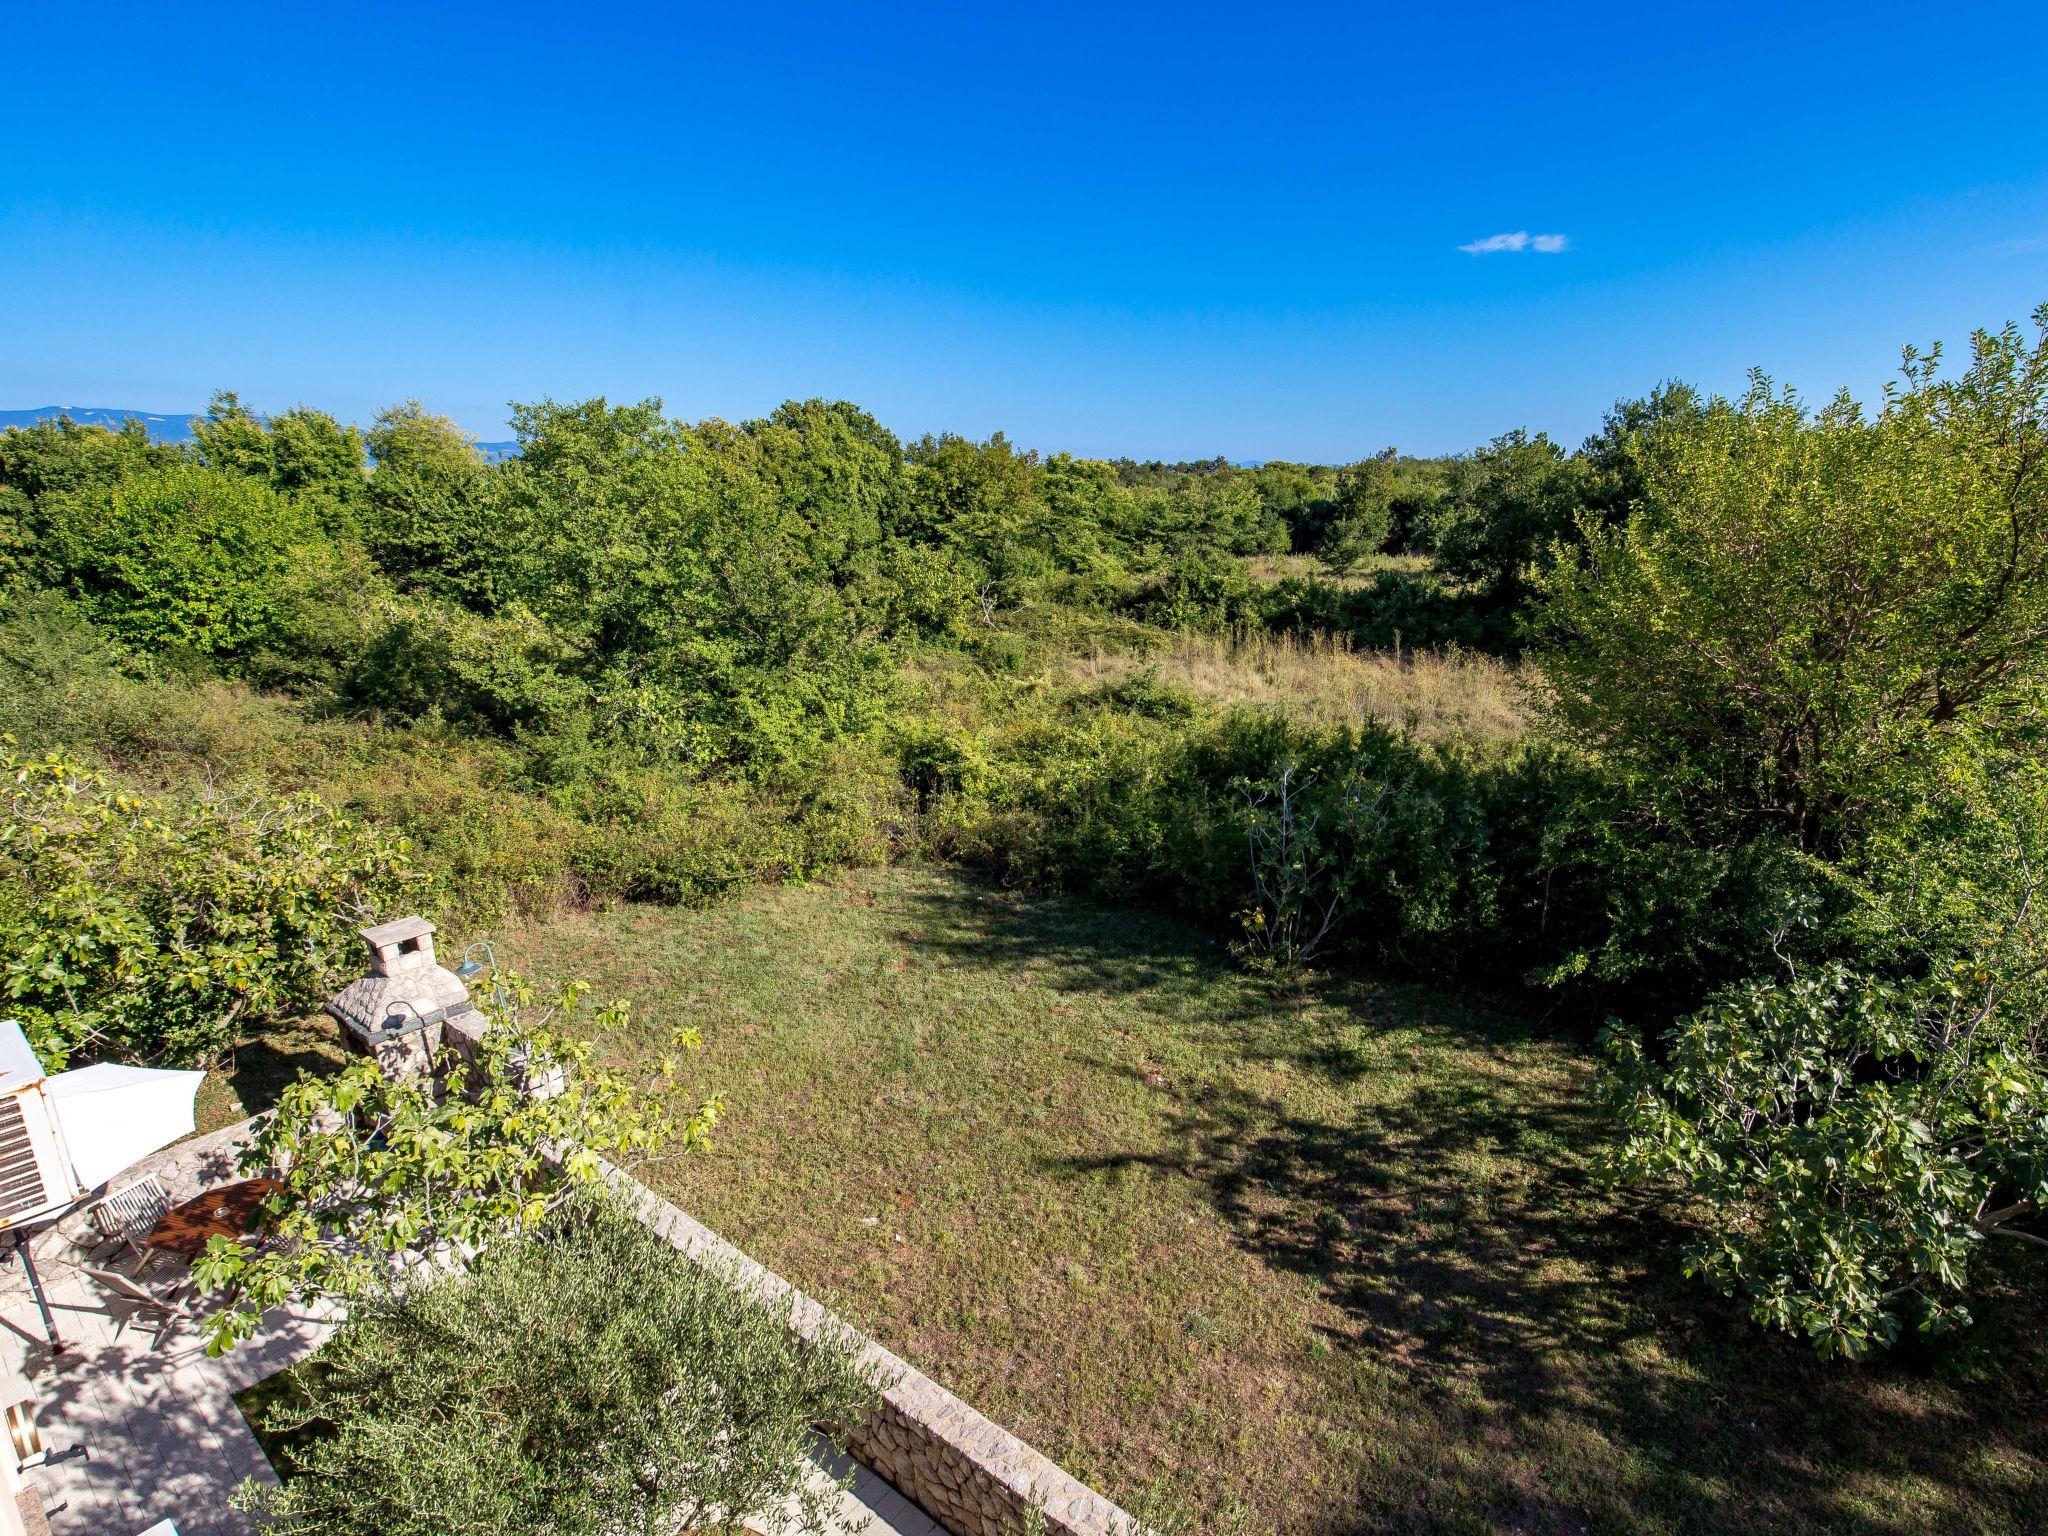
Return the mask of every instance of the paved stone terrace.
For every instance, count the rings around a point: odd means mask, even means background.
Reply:
[[[109,1299],[94,1283],[39,1244],[39,1265],[65,1351],[52,1354],[18,1266],[7,1273],[0,1323],[1,1398],[33,1397],[49,1461],[26,1476],[41,1494],[54,1536],[131,1536],[164,1519],[174,1520],[181,1536],[244,1536],[252,1527],[227,1501],[244,1479],[274,1482],[274,1474],[232,1396],[310,1353],[333,1326],[325,1316],[273,1313],[259,1340],[221,1360],[209,1359],[190,1328],[158,1334],[135,1325],[116,1337],[117,1323],[129,1304]]]
[[[308,1356],[334,1327],[334,1316],[272,1313],[259,1337],[215,1362],[188,1330],[158,1338],[146,1327],[131,1327],[116,1341],[117,1321],[129,1304],[111,1299],[75,1266],[82,1257],[59,1230],[38,1234],[35,1252],[62,1338],[75,1347],[53,1356],[18,1262],[0,1270],[0,1404],[33,1397],[49,1462],[26,1475],[45,1503],[53,1536],[132,1536],[169,1517],[183,1536],[245,1536],[251,1526],[228,1503],[245,1477],[274,1481],[275,1476],[232,1396]],[[836,1536],[945,1536],[944,1532],[882,1477],[841,1457],[821,1442],[813,1449],[817,1483],[851,1477],[852,1488],[832,1493]],[[179,1143],[136,1166],[130,1177],[152,1172],[176,1200],[239,1176],[235,1153],[247,1133],[246,1121]],[[172,1278],[167,1271],[146,1282],[155,1289]],[[61,1225],[67,1231],[82,1224],[75,1215]]]

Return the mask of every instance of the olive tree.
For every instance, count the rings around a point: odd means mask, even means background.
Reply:
[[[788,1312],[689,1262],[615,1200],[576,1200],[544,1223],[493,1243],[467,1272],[406,1295],[379,1298],[357,1309],[297,1379],[298,1392],[269,1410],[269,1429],[308,1434],[286,1454],[282,1488],[246,1487],[240,1500],[274,1536],[665,1536],[678,1531],[728,1530],[780,1510],[778,1530],[827,1531],[829,1488],[808,1459],[815,1424],[852,1425],[876,1390],[847,1336],[800,1339]]]

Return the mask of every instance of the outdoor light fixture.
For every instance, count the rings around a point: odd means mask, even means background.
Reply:
[[[466,986],[488,974],[495,976],[497,965],[494,950],[488,941],[478,940],[465,947],[462,961],[454,973]],[[494,979],[492,983],[493,1000],[501,1011],[507,1007],[507,999],[503,989]],[[480,961],[475,957],[478,951],[482,952],[484,959]]]
[[[10,1448],[18,1470],[40,1465],[47,1459],[47,1451],[35,1421],[35,1404],[31,1401],[17,1401],[8,1405],[5,1411],[6,1426]]]
[[[454,972],[466,985],[476,981],[488,972],[497,969],[494,951],[488,942],[479,940],[466,946],[462,960]],[[480,949],[486,958],[480,961],[473,957]]]

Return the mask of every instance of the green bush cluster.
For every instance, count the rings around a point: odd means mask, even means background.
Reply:
[[[2048,864],[2017,791],[2048,727],[2048,310],[2040,339],[1985,333],[1955,378],[1910,352],[1903,382],[1869,412],[1843,398],[1816,412],[1762,380],[1731,401],[1672,386],[1620,406],[1576,452],[1522,431],[1446,461],[1383,454],[1346,466],[1102,463],[948,435],[905,445],[852,405],[795,401],[756,422],[675,422],[654,402],[518,406],[519,454],[487,465],[454,426],[411,402],[359,434],[303,407],[267,422],[221,396],[186,454],[61,423],[0,436],[0,727],[143,779],[326,794],[343,813],[409,839],[458,921],[578,899],[696,900],[906,848],[971,861],[1036,884],[1183,906],[1266,965],[1361,960],[1526,989],[1591,1025],[1604,1014],[1628,1136],[1621,1171],[1690,1191],[1718,1221],[1700,1272],[1843,1351],[1954,1318],[1971,1246],[2040,1214],[2031,1140],[2043,1022],[2025,958],[2036,899],[2011,873]],[[1542,728],[1510,744],[1427,742],[1378,722],[1311,724],[1276,709],[1219,708],[1139,667],[1095,668],[1096,652],[1166,652],[1189,631],[1337,633],[1410,659],[1422,650],[1526,651],[1542,674]],[[1827,1150],[1899,1129],[1864,1085],[1880,1078],[1911,1111],[1893,1160],[1865,1179]],[[1973,1025],[1933,1024],[1956,987],[1977,988]],[[24,933],[60,915],[17,904]]]
[[[371,831],[311,798],[170,798],[135,794],[60,759],[28,759],[0,750],[0,993],[47,1066],[58,1068],[81,1056],[194,1064],[214,1061],[230,1051],[250,1023],[305,1010],[355,959],[354,927],[395,903],[413,900],[423,886],[403,839]]]

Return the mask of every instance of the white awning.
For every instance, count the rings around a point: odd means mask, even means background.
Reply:
[[[14,1020],[0,1021],[0,1090],[25,1085],[42,1079],[44,1075],[41,1065],[27,1041],[22,1027]]]
[[[93,1189],[153,1152],[191,1133],[195,1127],[194,1103],[204,1072],[158,1070],[104,1063],[50,1076],[43,1083],[81,1188]]]

